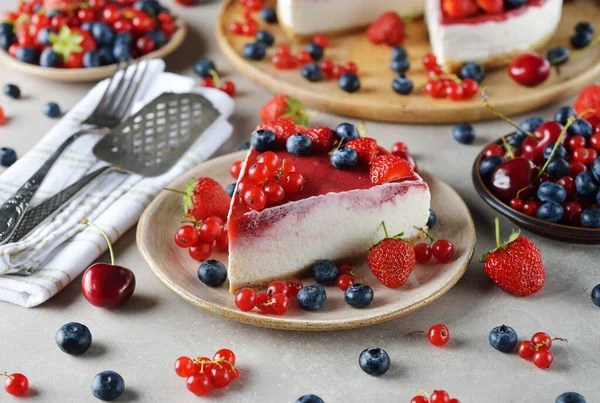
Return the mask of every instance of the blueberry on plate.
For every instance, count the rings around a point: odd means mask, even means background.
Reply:
[[[322,81],[323,77],[321,68],[317,65],[313,63],[312,64],[308,64],[301,67],[301,75],[306,79],[309,81],[314,82]]]
[[[408,58],[408,54],[405,48],[401,46],[394,46],[392,49],[391,55],[393,60],[404,59]]]
[[[129,44],[124,41],[116,41],[113,48],[113,56],[114,60],[119,62],[124,61],[130,60],[131,58],[130,44]]]
[[[39,53],[37,49],[33,47],[19,47],[16,51],[16,57],[19,61],[30,64],[35,64],[38,59]]]
[[[409,95],[413,90],[413,83],[410,79],[403,77],[400,76],[395,78],[392,83],[392,89],[397,93],[401,95]]]
[[[593,38],[593,34],[589,32],[579,31],[581,32],[575,32],[570,38],[570,42],[574,49],[581,49],[586,47],[587,46],[592,42]]]
[[[360,134],[357,128],[353,125],[349,123],[341,123],[336,127],[335,134],[339,141],[343,139],[345,143],[346,142],[359,138]]]
[[[394,59],[390,62],[390,66],[392,70],[400,74],[404,74],[409,70],[410,66],[410,62],[406,59]]]
[[[228,194],[230,198],[232,198],[234,194],[236,186],[236,183],[232,183],[228,185],[227,185],[225,189],[226,193]]]
[[[295,403],[324,403],[324,401],[319,397],[313,394],[306,394],[308,395],[304,395],[297,399]]]
[[[483,66],[477,63],[471,62],[467,62],[461,67],[459,75],[461,79],[465,79],[469,78],[474,80],[480,83],[484,80],[485,76],[485,70]]]
[[[3,89],[4,94],[11,98],[15,99],[19,99],[21,95],[21,92],[19,87],[13,84],[6,84]]]
[[[248,141],[241,143],[238,147],[238,149],[239,151],[248,150],[251,148],[251,145],[249,141]]]
[[[532,117],[524,120],[520,122],[519,127],[524,130],[531,132],[535,131],[544,121],[544,119],[540,117]],[[522,136],[526,136],[525,132],[521,130],[517,130],[515,135]],[[558,119],[559,115],[557,114],[555,120],[560,122]],[[568,115],[567,118],[568,120]]]
[[[577,113],[576,112],[572,107],[568,106],[563,106],[565,107],[562,107],[556,112],[554,120],[562,125],[566,125],[569,118],[572,117],[577,117]]]
[[[0,47],[6,51],[8,51],[9,47],[15,43],[17,43],[17,39],[15,34],[13,33],[9,33],[7,34],[0,34]]]
[[[468,145],[473,143],[475,139],[475,131],[472,125],[465,123],[461,123],[456,125],[453,129],[453,136],[456,141],[462,144]]]
[[[309,155],[312,151],[312,142],[310,138],[303,134],[295,134],[287,139],[286,144],[286,148],[289,153],[296,156],[304,156]]]
[[[361,369],[366,373],[373,376],[378,376],[382,375],[387,372],[390,366],[390,359],[387,353],[383,349],[375,347],[371,347],[366,349],[362,351],[359,357],[359,364]]]
[[[567,194],[566,190],[560,185],[556,183],[550,182],[544,182],[538,187],[537,194],[538,198],[543,202],[547,202],[562,203],[566,200]]]
[[[303,309],[311,311],[320,309],[324,304],[326,300],[326,292],[323,286],[319,284],[312,285],[306,286],[299,290],[296,299],[298,306]]]
[[[358,162],[358,155],[355,150],[351,148],[346,146],[342,146],[331,153],[330,158],[331,163],[336,169],[341,170],[350,169],[354,167]]]
[[[577,192],[580,196],[589,197],[594,196],[599,192],[600,187],[592,172],[585,171],[587,172],[580,172],[575,179],[575,183]]]
[[[75,322],[71,322],[62,326],[56,333],[55,340],[60,349],[65,353],[76,356],[84,354],[89,348],[92,342],[92,336],[90,330],[85,325]]]
[[[567,128],[567,134],[571,136],[575,135],[579,135],[584,137],[587,139],[593,135],[594,129],[590,123],[583,119],[577,119]]]
[[[227,271],[224,264],[214,259],[210,259],[202,263],[199,267],[197,271],[197,275],[201,282],[211,287],[217,287],[221,285],[226,280],[227,276]]]
[[[159,30],[153,30],[146,33],[144,34],[147,36],[151,38],[154,42],[156,46],[157,47],[161,47],[165,45],[168,41],[168,39],[165,33]]]
[[[115,57],[113,53],[113,49],[110,47],[104,46],[106,47],[101,47],[98,51],[98,52],[100,59],[100,64],[104,66],[114,64],[116,61]]]
[[[272,34],[269,31],[265,30],[260,30],[256,33],[255,37],[256,41],[262,43],[266,46],[269,47],[273,45],[274,43],[274,38]]]
[[[315,43],[310,42],[305,48],[305,50],[310,54],[312,59],[316,61],[316,60],[320,60],[323,56],[324,52],[324,48],[321,46]]]
[[[362,308],[368,305],[372,302],[374,295],[373,290],[370,286],[363,284],[359,283],[355,283],[346,289],[344,293],[344,299],[347,304],[355,308]]]
[[[58,104],[54,102],[50,102],[43,106],[43,113],[47,116],[53,118],[59,117],[61,114],[61,110]]]
[[[59,61],[59,55],[55,51],[50,48],[47,48],[42,51],[40,58],[40,66],[48,68],[52,68],[57,66]]]
[[[428,229],[432,229],[436,226],[437,222],[437,216],[435,212],[431,209],[429,211],[429,215],[428,220],[426,226],[427,224]]]
[[[502,325],[494,328],[490,331],[489,336],[489,342],[491,346],[497,350],[502,352],[507,353],[511,352],[516,346],[518,342],[518,336],[514,329],[506,325]]]
[[[131,33],[127,32],[121,32],[116,35],[115,44],[120,43],[131,45],[131,44],[133,40]]]
[[[14,32],[14,27],[12,23],[6,22],[0,22],[0,35],[4,35],[11,34]]]
[[[593,288],[593,289],[591,293],[591,297],[592,301],[596,306],[600,307],[600,283]]]
[[[94,396],[99,399],[105,401],[113,401],[122,395],[125,388],[125,384],[123,378],[117,373],[113,371],[104,371],[97,374],[93,379],[91,385],[91,389]]]
[[[514,9],[523,6],[526,2],[528,0],[504,0],[504,4],[505,8],[510,9]]]
[[[53,29],[49,28],[42,28],[38,33],[37,37],[37,41],[42,44],[47,46],[51,45],[50,39],[50,35],[51,33],[55,33],[57,32]]]
[[[567,159],[554,157],[551,162],[548,163],[546,170],[547,174],[554,178],[559,178],[568,175],[570,171],[570,165]]]
[[[555,223],[561,220],[564,214],[564,209],[559,203],[551,202],[546,202],[541,205],[538,209],[536,215],[539,219]]]
[[[202,58],[197,60],[194,64],[193,69],[196,75],[200,77],[211,77],[210,70],[217,70],[214,62],[206,58]]]
[[[0,165],[1,165],[5,167],[9,167],[16,162],[17,158],[16,152],[11,148],[3,147],[4,148],[0,148]]]
[[[559,144],[554,154],[553,158],[566,158],[567,156],[567,151],[564,146],[563,146]],[[544,159],[549,159],[553,149],[554,149],[555,143],[552,143],[547,145],[544,149],[543,154]]]
[[[83,61],[84,67],[89,68],[99,67],[101,64],[101,60],[100,55],[98,51],[92,51],[89,51],[84,54]]]
[[[116,35],[114,31],[110,26],[103,22],[95,22],[92,27],[91,32],[95,39],[97,44],[101,46],[106,45],[111,45],[115,42]]]
[[[581,213],[580,221],[582,226],[588,228],[600,228],[600,208],[588,208]]]
[[[482,160],[479,169],[481,176],[485,179],[489,179],[495,170],[505,159],[501,156],[495,155]]]
[[[323,259],[316,262],[313,266],[313,275],[316,282],[322,285],[334,285],[339,274],[339,270],[336,264],[332,261]]]
[[[575,392],[567,392],[562,394],[556,398],[555,403],[586,403],[586,401],[584,397],[580,394]]]
[[[253,148],[260,152],[269,151],[275,146],[276,140],[275,134],[271,131],[267,130],[258,130],[252,133],[250,143]]]
[[[272,7],[263,7],[260,12],[260,16],[263,20],[264,21],[268,23],[277,23],[278,19],[277,18],[276,10]]]
[[[592,34],[594,33],[594,27],[591,23],[583,21],[584,22],[579,22],[575,27],[575,32],[588,32]]]
[[[600,157],[597,157],[593,162],[591,168],[591,170],[596,180],[600,180]]]
[[[249,43],[243,46],[243,53],[244,57],[248,59],[253,60],[259,61],[264,59],[266,55],[266,47],[263,43],[258,42],[254,43]]]
[[[560,47],[554,47],[549,50],[547,54],[547,59],[550,63],[550,64],[554,66],[558,66],[566,64],[569,60],[570,51],[567,47],[563,47],[559,46]]]
[[[340,89],[344,91],[349,93],[353,93],[359,90],[361,85],[360,80],[356,74],[350,73],[344,73],[338,80],[338,85]]]

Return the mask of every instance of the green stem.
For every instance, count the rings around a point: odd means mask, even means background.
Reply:
[[[506,148],[509,159],[510,159],[514,158],[513,149],[507,142],[505,137],[503,136],[501,139],[505,148]]]
[[[543,174],[554,156],[556,151],[567,131],[570,125],[575,121],[575,117],[571,116],[562,130],[560,134],[555,143],[550,155],[545,162],[542,168],[536,176],[535,180],[539,179]]]
[[[389,235],[385,222],[382,221],[382,224],[386,239],[389,238]]]
[[[82,219],[80,223],[91,226],[95,228],[99,231],[106,241],[107,243],[111,259],[111,265],[115,265],[115,259],[114,252],[111,241],[110,240],[107,234],[97,225],[90,221],[86,219]]]
[[[500,232],[499,222],[499,218],[497,216],[495,219],[495,236],[498,249],[499,248],[501,247]]]
[[[484,105],[490,112],[506,122],[518,130],[522,131],[528,136],[534,138],[538,138],[531,132],[523,129],[517,124],[501,113],[495,110],[490,104],[487,98],[487,87],[482,92],[482,101]]]
[[[558,63],[567,59],[570,57],[574,57],[599,43],[600,43],[600,35],[595,38],[586,46],[580,49],[571,52],[567,55],[565,55],[549,60],[551,64],[553,64]]]
[[[179,190],[170,188],[165,188],[167,187],[163,188],[163,190],[173,192],[178,194],[185,195],[183,196],[188,195],[183,191]]]

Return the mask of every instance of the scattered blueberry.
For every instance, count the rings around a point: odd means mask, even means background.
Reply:
[[[362,351],[359,357],[359,364],[362,370],[366,373],[373,376],[379,376],[385,374],[388,370],[390,366],[390,359],[387,353],[383,349],[375,347],[371,347],[366,349]]]
[[[404,74],[408,71],[410,67],[410,63],[408,59],[393,59],[390,64],[391,69],[396,72],[400,74]]]
[[[473,62],[469,62],[464,64],[461,68],[459,75],[461,79],[465,79],[469,78],[474,80],[480,83],[484,80],[485,76],[485,70],[483,66],[479,64]]]
[[[592,301],[596,306],[600,307],[600,283],[593,288],[593,289],[591,293],[591,297]]]
[[[335,133],[339,141],[343,139],[345,143],[346,142],[359,138],[360,134],[357,128],[353,125],[349,123],[340,123],[336,128]]]
[[[576,112],[573,108],[568,106],[565,106],[560,108],[557,112],[555,116],[555,121],[559,123],[563,126],[567,124],[568,119],[571,117],[577,117],[577,113]]]
[[[92,27],[92,31],[91,32],[95,39],[97,44],[101,46],[104,45],[113,45],[116,36],[114,30],[110,26],[103,22],[95,22]]]
[[[251,148],[251,145],[249,141],[248,141],[241,143],[238,147],[238,149],[239,151],[248,150]]]
[[[575,32],[587,32],[593,34],[594,32],[594,27],[591,23],[587,22],[579,22],[575,27]]]
[[[305,50],[310,54],[312,59],[316,61],[316,60],[320,60],[323,56],[324,52],[324,48],[321,46],[315,43],[310,42],[305,48]]]
[[[11,98],[15,99],[19,99],[21,95],[21,92],[19,87],[13,84],[6,84],[3,89],[5,95],[6,95]]]
[[[4,35],[11,34],[14,32],[14,28],[12,23],[6,22],[0,22],[0,35]]]
[[[317,65],[313,63],[314,64],[309,64],[302,66],[301,71],[301,75],[306,79],[312,82],[316,82],[321,81],[323,77],[321,68]]]
[[[130,45],[128,44],[124,41],[116,41],[114,46],[113,49],[113,57],[115,61],[126,61],[131,59]]]
[[[338,80],[338,85],[340,89],[344,91],[349,93],[353,93],[359,90],[361,85],[360,80],[356,74],[350,73],[344,73]]]
[[[268,23],[277,23],[278,19],[277,18],[276,10],[272,7],[265,7],[261,9],[260,14],[260,15],[263,20],[264,21]]]
[[[554,154],[553,158],[566,158],[567,156],[567,151],[564,146],[563,146],[559,144]],[[547,145],[544,149],[543,153],[544,159],[546,159],[550,158],[550,156],[555,145],[555,143],[552,143]]]
[[[61,115],[61,111],[59,106],[58,104],[53,102],[50,102],[43,106],[43,113],[47,116],[53,118],[59,117]]]
[[[55,338],[57,344],[62,351],[68,354],[76,356],[84,354],[89,348],[92,342],[92,336],[89,330],[85,325],[75,322],[71,322],[62,326],[57,332]]]
[[[311,311],[320,309],[324,304],[326,300],[326,292],[323,286],[319,284],[312,285],[306,286],[299,290],[296,299],[298,306],[303,309]]]
[[[355,150],[351,148],[346,146],[342,146],[331,153],[330,160],[332,164],[335,168],[340,170],[349,169],[355,166],[358,162],[358,155]]]
[[[600,228],[600,208],[588,208],[582,212],[581,216],[580,221],[583,227],[590,228]]]
[[[462,144],[472,144],[475,139],[475,133],[474,129],[471,124],[465,123],[460,123],[453,128],[453,136],[456,141]]]
[[[538,187],[537,194],[538,198],[543,202],[547,202],[562,203],[566,200],[567,194],[565,189],[561,185],[551,182],[544,182]]]
[[[259,42],[255,43],[249,43],[243,46],[243,54],[247,59],[259,61],[265,58],[266,54],[266,46],[262,43]]]
[[[356,283],[347,288],[344,293],[344,298],[346,303],[351,306],[355,308],[362,308],[368,305],[372,302],[374,296],[373,289],[367,285],[358,283]]]
[[[488,179],[499,165],[504,161],[504,157],[496,155],[485,159],[482,161],[479,168],[481,176],[485,179]]]
[[[586,401],[582,395],[578,393],[574,392],[567,392],[562,394],[556,398],[555,403],[586,403]]]
[[[570,164],[566,159],[558,157],[554,157],[548,164],[546,170],[547,174],[554,178],[559,178],[568,175],[570,171]]]
[[[89,51],[84,54],[83,61],[84,67],[88,68],[99,67],[101,64],[101,60],[100,55],[98,51],[92,51]]]
[[[593,135],[594,129],[589,122],[583,119],[577,119],[567,128],[567,134],[572,136],[575,135],[581,135],[587,139]]]
[[[37,37],[37,41],[46,46],[51,45],[50,38],[50,34],[52,33],[56,33],[56,31],[50,28],[42,28],[38,33]]]
[[[214,63],[210,60],[205,58],[201,58],[195,62],[193,67],[195,74],[199,76],[200,77],[209,77],[211,76],[210,72],[211,70],[215,70],[216,72],[216,67]]]
[[[570,41],[571,45],[576,49],[580,49],[584,48],[590,44],[592,42],[593,38],[593,34],[589,32],[579,31],[581,32],[576,32],[571,36]]]
[[[211,287],[218,287],[226,280],[227,276],[227,271],[224,264],[214,259],[210,259],[202,263],[199,267],[197,271],[197,275],[201,282]]]
[[[523,6],[526,2],[528,0],[504,0],[504,4],[505,8],[510,9],[512,9],[517,8]]]
[[[554,47],[549,50],[547,54],[547,59],[551,65],[558,66],[566,64],[569,60],[570,50],[566,47],[562,47]]]
[[[334,285],[339,274],[339,270],[336,264],[329,260],[318,260],[313,266],[313,275],[316,282],[323,285]]]
[[[36,48],[32,47],[19,47],[16,51],[16,58],[20,61],[30,64],[35,64],[37,61],[39,54],[38,50]]]
[[[3,147],[4,148],[0,148],[0,165],[7,167],[11,166],[15,161],[16,163],[17,157],[16,152],[12,149],[11,148]]]
[[[276,138],[274,133],[268,130],[258,130],[251,134],[251,139],[250,143],[253,148],[260,152],[269,151],[275,146]]]
[[[296,156],[305,156],[310,154],[312,150],[312,142],[310,138],[303,134],[295,134],[287,139],[286,144],[286,148],[289,153]]]
[[[393,60],[404,59],[408,57],[408,54],[405,48],[401,46],[394,46],[392,49],[392,58]]]
[[[116,61],[115,57],[113,53],[113,49],[110,47],[101,47],[98,51],[99,56],[101,65],[105,66],[108,65],[114,64]]]
[[[159,30],[155,30],[144,33],[146,34],[144,35],[149,37],[153,40],[157,47],[161,47],[165,45],[168,41],[168,39],[165,33]]]
[[[518,342],[518,336],[514,329],[508,326],[503,325],[494,328],[490,331],[489,336],[489,342],[491,346],[497,350],[502,352],[507,353],[511,352],[516,346]]]
[[[307,394],[309,395],[304,395],[297,399],[295,403],[324,403],[324,401],[319,397],[313,394]]]
[[[600,181],[600,157],[597,157],[593,162],[591,167],[591,171],[594,176],[596,179],[596,180]]]
[[[8,51],[9,47],[13,44],[17,42],[16,34],[12,33],[8,33],[10,34],[0,34],[0,47],[6,51]]]
[[[397,77],[393,80],[392,85],[392,89],[397,93],[401,95],[407,95],[411,93],[413,89],[413,82],[409,79],[402,77]]]
[[[539,117],[533,117],[524,120],[520,122],[519,127],[524,130],[531,132],[535,131],[544,121],[544,119]],[[521,136],[527,136],[525,132],[521,130],[517,130],[516,135]],[[555,120],[560,121],[556,118],[558,118],[558,112]],[[567,118],[568,120],[568,115]]]
[[[557,222],[561,220],[564,214],[564,209],[560,204],[553,202],[545,202],[538,208],[537,213],[537,218],[547,221],[552,222]]]
[[[225,189],[226,193],[228,194],[230,198],[232,198],[235,191],[236,185],[236,183],[232,183],[228,185],[227,185]]]
[[[92,392],[96,398],[105,401],[111,401],[116,399],[122,395],[125,388],[125,384],[123,378],[117,373],[113,371],[104,371],[97,374],[92,380],[91,387]]]
[[[437,222],[437,217],[436,213],[432,210],[430,208],[429,213],[429,215],[428,220],[426,226],[427,224],[428,229],[432,229],[436,226]]]
[[[42,51],[40,58],[40,65],[43,67],[51,68],[57,66],[59,61],[59,55],[55,51],[50,48],[47,48]]]
[[[591,172],[582,172],[575,177],[575,182],[577,193],[581,196],[594,196],[599,192],[600,187],[594,176]]]
[[[266,46],[269,47],[273,45],[274,43],[274,38],[272,34],[269,31],[265,30],[260,30],[256,33],[255,37],[256,41],[262,43]]]

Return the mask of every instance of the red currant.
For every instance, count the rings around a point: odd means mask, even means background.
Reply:
[[[221,349],[217,351],[213,357],[214,362],[215,361],[224,360],[228,362],[232,365],[235,365],[236,361],[236,357],[232,350],[226,349]]]
[[[575,201],[571,201],[564,204],[564,216],[567,221],[573,224],[577,224],[580,223],[580,219],[583,209],[579,203]]]
[[[430,342],[432,344],[439,347],[445,345],[449,341],[450,335],[449,331],[447,327],[441,324],[436,324],[430,328],[427,335]]]
[[[429,81],[428,84],[431,83],[429,87],[426,85],[426,91],[429,91],[430,94],[433,98],[438,99],[445,98],[446,96],[446,89],[442,81],[440,80],[437,80],[433,81]]]
[[[150,37],[146,36],[141,36],[136,42],[136,46],[139,51],[143,55],[147,54],[151,52],[155,49],[155,43]]]
[[[236,92],[236,88],[235,84],[231,81],[228,80],[223,82],[219,88],[219,89],[227,94],[231,97],[235,97],[234,96]]]
[[[255,188],[257,184],[255,181],[249,178],[242,178],[238,183],[237,187],[237,191],[240,195],[244,195],[246,191]]]
[[[518,211],[522,211],[524,205],[524,201],[522,199],[518,198],[514,198],[510,200],[510,207]]]
[[[529,360],[534,356],[535,350],[533,344],[529,341],[524,341],[519,344],[518,349],[518,353],[521,358]]]
[[[82,8],[77,11],[77,16],[81,22],[90,22],[94,20],[95,16],[94,11],[90,8]],[[40,16],[36,14],[34,17]],[[31,20],[33,23],[33,16]]]
[[[537,367],[543,369],[549,368],[551,365],[553,361],[553,355],[551,351],[547,350],[539,350],[534,354],[533,361],[536,366]]]
[[[576,178],[580,173],[588,171],[586,165],[582,163],[577,161],[573,161],[572,163],[571,161],[569,175],[572,178]]]
[[[590,138],[589,142],[591,147],[598,151],[600,151],[600,125],[597,125],[596,128],[596,134],[592,135]]]
[[[133,25],[130,20],[123,18],[121,18],[119,19],[113,23],[113,27],[116,32],[119,33],[125,32],[130,34],[133,30]]]
[[[271,298],[266,292],[260,292],[262,293],[257,293],[256,298],[256,306],[258,309],[264,313],[269,313],[271,310],[271,304],[269,303]]]
[[[308,64],[312,63],[312,58],[311,54],[307,51],[305,50],[301,50],[303,51],[298,52],[295,56],[297,63],[302,66]]]
[[[236,22],[232,22],[229,26],[230,31],[234,34],[236,35],[240,35],[243,34],[242,24],[240,22],[234,21]]]
[[[175,371],[178,376],[185,378],[189,377],[195,373],[199,372],[200,368],[199,364],[195,363],[192,359],[186,356],[183,356],[178,358],[175,362]]]
[[[243,198],[246,205],[251,209],[256,211],[260,211],[264,209],[266,205],[267,201],[265,194],[262,189],[255,187],[244,192]]]
[[[198,240],[198,232],[193,226],[189,225],[185,225],[180,227],[175,234],[174,239],[175,243],[180,247],[185,248],[192,246],[196,244]]]
[[[523,207],[523,213],[529,216],[535,216],[537,213],[537,211],[541,204],[539,201],[529,201],[525,203]]]
[[[279,156],[278,158],[277,154],[271,151],[267,151],[263,153],[258,157],[257,162],[264,164],[267,168],[269,172],[273,172],[279,167],[280,163]]]
[[[281,44],[283,45],[279,45],[275,50],[275,53],[278,55],[291,55],[291,51],[290,46],[286,44]]]
[[[449,403],[450,397],[448,393],[444,390],[435,390],[430,397],[430,403]]]
[[[237,180],[241,171],[243,161],[237,161],[233,163],[230,169],[230,173],[233,178]]]
[[[346,73],[358,74],[358,67],[355,62],[350,61],[343,65],[343,68]]]
[[[398,142],[394,143],[391,150],[392,154],[398,153],[401,152],[407,152],[409,151],[407,145],[403,142]]]
[[[287,294],[288,288],[287,289],[287,284],[283,281],[275,281],[270,283],[266,291],[268,296],[273,296],[273,295],[278,293]]]
[[[198,232],[200,242],[207,244],[211,244],[221,235],[222,231],[222,224],[215,220],[210,218],[214,217],[207,218],[199,229]]]
[[[294,279],[295,280],[290,280],[287,284],[287,295],[291,297],[296,297],[299,291],[303,288],[303,284],[300,280]]]
[[[354,279],[352,275],[345,273],[346,274],[341,274],[337,277],[336,281],[337,287],[344,291],[352,285],[354,284]]]
[[[221,252],[225,252],[224,253],[228,252],[228,230],[226,226],[224,226],[220,235],[216,240],[215,243],[216,248]]]
[[[578,135],[577,135],[570,137],[568,140],[568,144],[571,151],[573,151],[579,148],[586,147],[586,141],[585,137]]]
[[[277,315],[284,315],[288,310],[290,304],[290,300],[288,296],[282,293],[277,293],[272,296],[270,300],[272,304],[271,306],[270,313]]]
[[[461,403],[459,399],[453,398],[451,399],[450,399],[448,403]]]
[[[194,245],[190,247],[188,251],[190,256],[197,261],[205,261],[211,256],[212,252],[212,246],[210,245],[199,242]]]
[[[503,147],[501,145],[497,144],[493,144],[491,145],[490,145],[485,149],[484,156],[486,158],[497,155],[499,156],[503,156],[505,155],[505,151]]]
[[[194,394],[200,396],[207,394],[211,390],[212,386],[211,381],[209,377],[206,373],[197,373],[188,377],[186,381],[186,385],[188,390]]]
[[[422,60],[423,64],[426,69],[430,70],[438,66],[436,57],[432,53],[428,53],[424,55]]]
[[[431,247],[433,256],[438,262],[443,263],[448,263],[453,259],[455,252],[453,244],[447,240],[438,240]]]
[[[285,181],[283,184],[284,190],[291,193],[295,193],[301,191],[304,185],[305,181],[304,177],[300,173],[294,172],[290,172],[287,176]]]
[[[546,333],[542,332],[538,332],[533,335],[531,339],[531,342],[536,350],[550,350],[550,349],[552,345],[552,338]]]
[[[421,395],[417,395],[411,399],[410,403],[429,403],[429,399],[426,397]]]
[[[330,78],[332,75],[333,67],[335,66],[333,62],[331,60],[327,59],[323,61],[322,61],[320,65],[322,71],[325,78]]]
[[[139,33],[144,33],[150,31],[154,29],[154,20],[148,14],[138,13],[133,17],[132,22],[135,31]]]
[[[297,64],[296,59],[292,56],[288,54],[286,55],[276,54],[271,57],[271,64],[276,68],[280,70],[292,69],[296,68]]]
[[[341,274],[345,274],[347,273],[353,275],[353,269],[351,265],[345,264],[341,264],[339,267],[339,273]]]
[[[432,256],[432,252],[431,248],[428,244],[424,243],[421,243],[414,246],[414,249],[416,260],[419,264],[424,264],[430,261],[430,260]]]
[[[572,156],[573,160],[581,163],[587,165],[587,161],[589,160],[589,153],[587,148],[583,147],[579,147],[575,149],[574,149],[572,153]]]
[[[283,187],[276,183],[269,183],[264,186],[263,190],[265,194],[267,199],[267,203],[270,205],[274,205],[282,201],[285,196],[285,192]]]
[[[255,308],[256,304],[256,293],[253,289],[249,288],[244,288],[236,293],[235,298],[235,303],[238,309],[244,312],[248,312]]]
[[[479,89],[479,84],[476,80],[468,78],[463,80],[461,85],[463,89],[464,94],[464,98],[469,99],[467,98],[471,98],[475,95],[476,95]]]
[[[223,366],[214,365],[210,370],[210,376],[212,384],[215,388],[222,388],[227,386],[232,380],[231,375],[231,370]]]
[[[287,163],[286,163],[282,165],[282,170],[285,176],[291,173],[296,171],[296,169],[294,165]]]
[[[250,178],[257,182],[261,182],[269,177],[269,170],[265,164],[261,163],[255,163],[249,168],[248,173],[249,178]]]
[[[344,71],[343,66],[338,65],[334,65],[332,69],[331,70],[331,76],[336,79],[339,79],[344,73]]]
[[[457,101],[463,100],[465,98],[464,94],[464,90],[463,87],[455,82],[453,82],[447,86],[446,87],[446,96],[451,99]]]
[[[102,11],[102,17],[106,23],[112,24],[118,19],[122,16],[117,5],[112,4],[108,4]],[[52,17],[55,18],[57,17]]]
[[[201,86],[203,87],[210,88],[214,88],[215,86],[214,79],[211,77],[203,77],[201,80]]]
[[[586,162],[584,163],[587,165],[591,165],[598,156],[598,152],[593,148],[587,148],[588,154],[588,158]]]
[[[324,48],[324,49],[328,47],[329,43],[328,39],[324,35],[318,34],[320,35],[316,35],[313,39],[312,42]]]
[[[14,396],[22,396],[28,391],[29,387],[29,382],[26,376],[20,373],[15,373],[7,376],[7,377],[4,383],[4,387],[7,393]]]

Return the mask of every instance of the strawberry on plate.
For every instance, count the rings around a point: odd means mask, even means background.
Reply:
[[[600,116],[600,85],[590,85],[581,91],[574,104],[574,108],[577,113],[581,115],[585,112],[592,112]]]
[[[291,118],[295,124],[305,126],[308,124],[308,114],[302,103],[298,100],[283,94],[277,94],[262,107],[259,114],[260,119],[264,124],[280,118]]]
[[[414,171],[409,162],[402,158],[392,155],[378,155],[372,162],[370,168],[370,176],[372,184],[380,184],[395,181],[414,176]]]
[[[345,145],[355,150],[357,154],[359,163],[370,164],[375,157],[378,151],[378,146],[376,140],[372,138],[366,137],[361,137],[350,141]]]
[[[416,264],[416,258],[413,246],[409,243],[401,239],[403,233],[390,237],[384,222],[382,224],[385,234],[385,238],[369,250],[367,260],[369,268],[384,286],[392,288],[396,288],[404,285],[412,272]]]
[[[478,8],[477,4],[475,0],[442,0],[442,8],[444,13],[452,18],[459,18],[471,16],[478,12]]]
[[[197,180],[193,179],[186,185],[186,189],[183,193],[184,212],[193,216],[196,221],[202,221],[208,217],[215,216],[220,218],[226,222],[229,209],[230,199],[228,195],[220,184],[212,179],[207,177],[202,177]]]
[[[476,0],[478,6],[482,9],[488,14],[499,14],[503,12],[504,10],[504,1],[502,0]]]
[[[402,43],[405,38],[405,25],[403,20],[399,15],[394,12],[386,12],[378,17],[369,27],[367,30],[367,35],[370,41],[374,44],[386,44],[390,46],[394,46]]]
[[[257,130],[269,130],[273,132],[276,137],[276,141],[281,144],[285,144],[288,138],[295,134],[300,133],[297,126],[291,118],[287,117],[285,118],[280,118],[264,124],[262,124],[257,127]]]
[[[541,254],[537,247],[528,239],[520,235],[520,231],[514,231],[506,242],[501,243],[499,232],[499,221],[498,218],[495,219],[497,247],[481,256],[484,263],[484,269],[489,278],[501,288],[506,291],[518,296],[527,296],[540,290],[543,286],[545,282],[545,270],[542,261]]]
[[[309,130],[305,135],[310,138],[312,142],[312,148],[317,152],[329,152],[332,148],[336,140],[333,130],[327,127],[323,126],[319,126]]]

